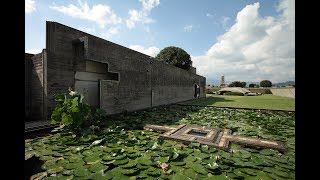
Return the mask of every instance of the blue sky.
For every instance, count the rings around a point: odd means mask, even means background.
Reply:
[[[211,84],[223,74],[227,82],[236,81],[259,81],[266,79],[276,82],[294,80],[295,76],[295,20],[294,0],[266,0],[262,1],[246,0],[223,0],[219,1],[207,0],[198,1],[172,0],[81,0],[57,0],[53,1],[45,0],[26,0],[25,27],[25,51],[32,53],[39,53],[45,46],[45,21],[55,21],[78,29],[149,55],[154,56],[162,49],[167,46],[177,46],[183,48],[191,55],[193,64],[197,69],[197,73],[207,78],[207,84]]]

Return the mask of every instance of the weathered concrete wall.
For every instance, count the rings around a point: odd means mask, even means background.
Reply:
[[[172,66],[166,64],[155,60],[152,64],[151,75],[152,73],[151,80],[151,88],[153,92],[153,96],[152,105],[155,106],[174,103],[189,100],[194,98],[194,85],[197,84],[200,86],[200,97],[205,97],[204,88],[205,90],[205,78],[201,76],[194,74],[191,72]]]
[[[30,91],[31,103],[30,114],[31,112],[30,117],[35,120],[41,120],[43,115],[43,97],[44,99],[43,92],[43,65],[42,52],[31,57],[31,80],[30,87],[31,85]]]
[[[152,106],[182,101],[194,98],[194,84],[200,84],[200,97],[205,97],[205,78],[192,73],[163,63],[158,65],[161,62],[150,63],[153,58],[138,52],[80,31],[55,22],[47,22],[47,37],[46,41],[47,59],[47,80],[48,110],[50,113],[54,105],[53,95],[59,93],[65,93],[70,86],[80,91],[85,88],[94,93],[98,83],[100,107],[106,110],[108,114],[118,113],[124,111],[132,111],[147,108]],[[89,62],[96,62],[101,64],[102,69],[97,68]],[[88,103],[96,104],[95,100]],[[91,97],[96,99],[96,94]]]
[[[31,57],[35,55],[31,54],[25,53],[25,59],[24,63],[25,67],[25,117],[29,119],[31,114],[31,85],[32,67],[32,62]]]
[[[196,68],[194,67],[190,67],[190,69],[188,71],[194,74],[196,74]]]
[[[270,88],[271,91],[273,95],[277,96],[281,96],[286,97],[295,98],[295,88]]]

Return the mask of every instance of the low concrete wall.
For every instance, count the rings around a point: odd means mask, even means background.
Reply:
[[[273,95],[277,96],[281,96],[286,97],[295,98],[295,88],[270,88],[271,91]]]

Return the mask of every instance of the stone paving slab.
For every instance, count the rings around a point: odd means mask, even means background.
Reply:
[[[169,126],[147,125],[143,128],[147,130],[152,130],[163,133],[158,137],[161,139],[167,139],[181,142],[185,144],[188,144],[194,141],[213,147],[225,150],[230,150],[230,141],[244,146],[255,148],[269,148],[278,150],[281,152],[285,151],[286,149],[282,142],[262,139],[256,138],[246,137],[230,134],[233,132],[229,129],[211,128],[203,126],[193,125],[187,125],[183,124],[178,126]]]

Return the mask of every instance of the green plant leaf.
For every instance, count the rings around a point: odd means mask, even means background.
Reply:
[[[100,163],[96,163],[94,164],[89,167],[89,171],[93,172],[94,173],[102,170],[103,171],[107,170],[109,166],[106,166]]]
[[[88,169],[83,167],[78,167],[80,168],[75,169],[73,174],[78,177],[81,177],[88,176],[90,173]]]
[[[180,173],[177,173],[172,176],[172,180],[191,180],[191,179],[184,175]]]
[[[191,168],[196,172],[202,174],[208,174],[208,173],[204,167],[200,164],[193,164],[195,165]]]
[[[269,155],[274,155],[275,153],[275,151],[270,149],[264,149],[260,151],[260,154],[266,155],[271,156]]]

